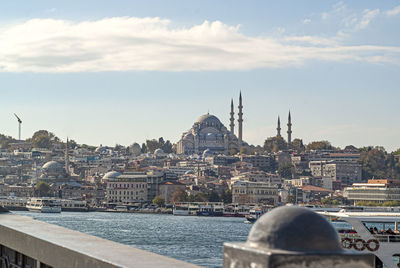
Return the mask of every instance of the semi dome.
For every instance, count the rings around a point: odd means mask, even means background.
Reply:
[[[50,161],[46,163],[42,166],[43,171],[44,170],[53,170],[62,169],[63,167],[63,165],[55,161]]]
[[[122,174],[116,171],[109,171],[111,172],[107,172],[103,177],[103,179],[109,179],[116,178]]]
[[[212,122],[216,123],[221,124],[220,120],[215,116],[210,114],[206,114],[201,116],[197,119],[196,123],[200,123],[200,124],[204,122],[204,123],[207,122]]]
[[[154,155],[160,155],[164,154],[164,151],[160,148],[159,148],[154,151]]]

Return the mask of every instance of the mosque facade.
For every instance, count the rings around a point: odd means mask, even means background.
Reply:
[[[190,155],[195,154],[200,155],[204,153],[213,154],[223,154],[227,155],[231,153],[233,148],[237,153],[244,147],[249,145],[243,141],[243,112],[242,97],[240,92],[239,98],[238,113],[238,132],[236,137],[235,132],[235,124],[233,99],[231,105],[229,130],[225,127],[217,117],[208,113],[199,117],[190,130],[183,133],[181,138],[177,143],[177,154],[183,154]],[[288,121],[287,142],[290,147],[291,145],[292,127],[290,110],[289,112]],[[278,115],[277,133],[276,137],[281,137],[280,119]]]
[[[238,118],[239,129],[238,138],[234,133],[234,116],[233,99],[231,105],[230,131],[225,127],[217,117],[208,113],[199,117],[190,130],[183,133],[181,138],[177,144],[177,153],[190,155],[193,154],[201,154],[207,150],[214,154],[229,154],[232,149],[239,151],[243,145],[242,134],[243,113],[242,98],[240,93],[239,102],[239,120]]]

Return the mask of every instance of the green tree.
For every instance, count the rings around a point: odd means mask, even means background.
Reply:
[[[291,144],[291,147],[298,152],[303,152],[305,151],[305,147],[303,143],[302,139],[299,139],[297,138],[293,140]]]
[[[43,148],[50,148],[53,144],[58,143],[60,142],[59,138],[54,135],[53,133],[49,132],[46,130],[40,130],[35,132],[30,140],[32,143],[34,147]]]
[[[187,201],[188,197],[188,196],[185,190],[180,188],[181,189],[176,189],[173,193],[170,200],[170,204],[174,204],[176,202],[183,202]]]
[[[334,149],[334,148],[329,141],[314,141],[308,144],[307,143],[306,149],[307,151],[316,150],[330,150]]]
[[[207,196],[208,201],[213,202],[219,202],[220,200],[220,198],[217,192],[216,191],[212,191],[208,193]]]
[[[229,190],[226,190],[222,192],[220,200],[226,204],[231,203],[232,203],[232,194],[231,190],[227,189]]]
[[[141,153],[146,153],[147,152],[147,148],[145,143],[142,143],[141,149]]]
[[[231,147],[229,154],[231,155],[235,155],[239,152],[237,148],[233,147],[232,149]]]
[[[36,185],[35,188],[38,194],[38,196],[50,196],[51,190],[51,188],[49,184],[43,181],[39,181]]]
[[[270,137],[265,140],[264,145],[264,150],[271,153],[272,152],[276,152],[287,149],[287,144],[285,140],[280,136],[273,136],[275,137]]]
[[[286,201],[286,203],[289,203],[294,204],[296,202],[295,198],[296,197],[292,195],[288,195]]]
[[[285,163],[280,166],[279,166],[278,170],[278,174],[282,177],[288,179],[292,179],[294,172],[294,168],[292,164],[290,163]]]
[[[160,207],[165,205],[165,199],[161,196],[156,196],[152,201],[152,203]]]
[[[240,150],[240,151],[241,156],[243,154],[247,154],[248,151],[246,146],[243,146]]]
[[[169,140],[167,140],[163,145],[162,147],[161,147],[164,152],[167,153],[171,153],[173,152],[172,148],[173,146]]]

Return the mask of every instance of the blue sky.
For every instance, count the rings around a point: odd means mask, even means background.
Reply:
[[[357,146],[380,145],[391,151],[399,148],[400,120],[398,116],[400,60],[399,34],[400,18],[400,1],[200,1],[64,1],[2,1],[0,5],[2,16],[0,20],[0,133],[18,136],[18,125],[12,114],[17,113],[23,121],[22,138],[28,138],[37,129],[48,129],[64,140],[68,136],[80,143],[113,145],[117,143],[127,145],[162,136],[176,143],[184,130],[188,130],[199,116],[209,111],[217,116],[227,127],[231,97],[236,105],[240,89],[244,100],[244,139],[253,144],[262,144],[266,138],[275,135],[277,115],[285,125],[288,111],[292,110],[293,136],[301,138],[307,143],[314,140],[329,140],[333,145],[343,147],[349,144]]]

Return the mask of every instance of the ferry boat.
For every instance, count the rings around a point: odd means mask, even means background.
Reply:
[[[198,206],[199,207],[195,214],[198,216],[223,216],[224,204],[221,202],[206,202],[204,203],[199,203]]]
[[[318,212],[319,214],[329,218],[338,230],[341,241],[342,247],[346,249],[355,250],[368,253],[373,253],[377,258],[377,263],[382,262],[386,268],[396,268],[400,267],[400,233],[399,229],[400,217],[400,213],[392,212],[340,212],[336,213],[328,212]]]
[[[226,217],[246,217],[246,215],[249,215],[249,210],[251,209],[247,206],[245,206],[237,204],[231,204],[224,207],[223,216]]]
[[[176,202],[173,206],[173,215],[180,216],[223,216],[223,212],[224,204],[221,202]]]
[[[88,206],[86,201],[79,200],[63,199],[61,201],[61,209],[62,211],[79,212],[88,212],[89,210]]]
[[[28,199],[27,198],[9,197],[2,197],[4,198],[0,198],[0,206],[2,206],[8,210],[15,211],[26,211],[27,209],[26,207]]]
[[[46,213],[60,213],[61,211],[61,201],[53,198],[43,197],[41,198],[32,198],[28,201],[26,206],[29,211],[39,212]]]

